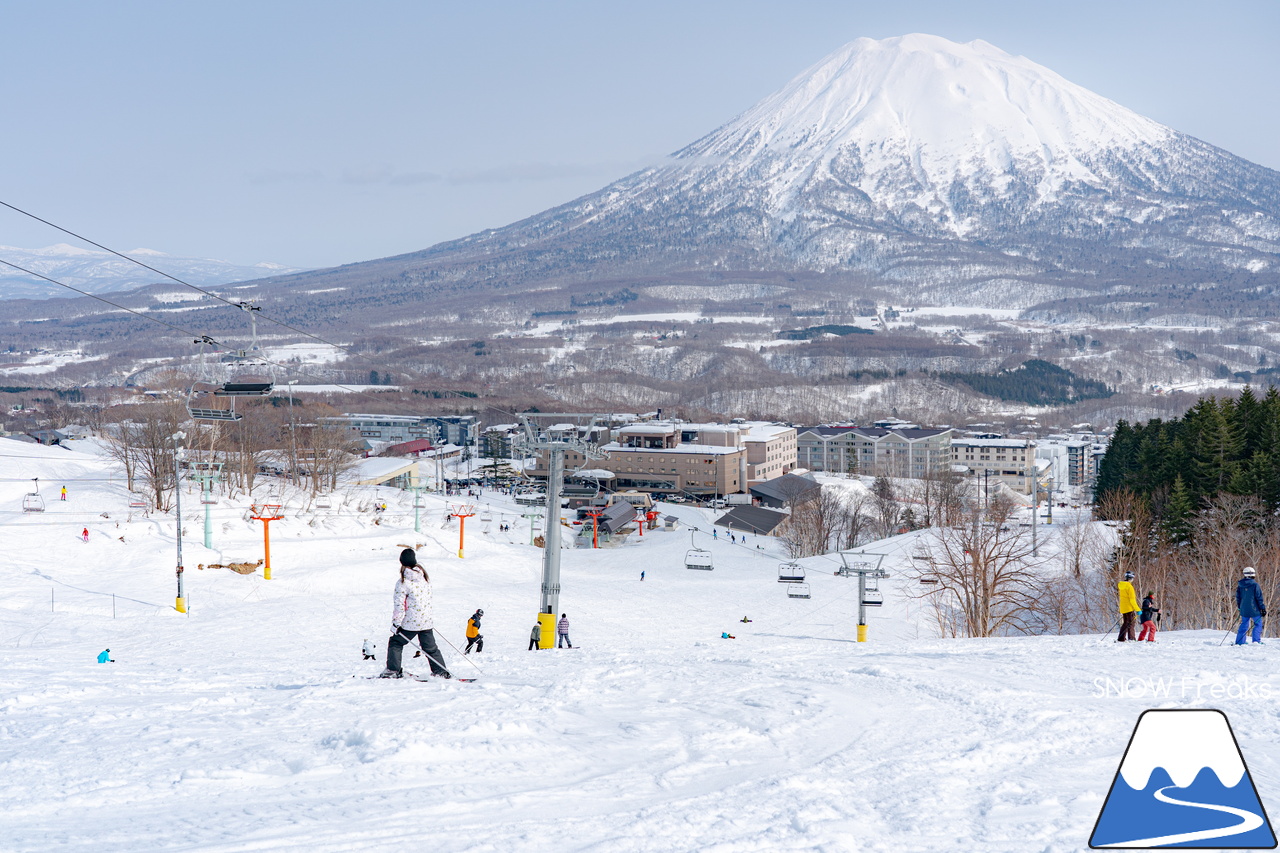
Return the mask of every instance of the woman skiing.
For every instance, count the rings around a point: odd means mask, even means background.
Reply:
[[[429,578],[424,568],[417,562],[414,550],[406,547],[400,555],[400,576],[395,587],[392,625],[393,631],[388,643],[386,667],[380,677],[398,678],[403,677],[401,662],[403,648],[416,637],[430,664],[432,675],[447,678],[452,677],[443,664],[442,656],[434,639]]]

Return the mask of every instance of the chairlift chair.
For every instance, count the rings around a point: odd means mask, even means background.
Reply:
[[[809,584],[805,582],[790,583],[787,589],[787,594],[788,598],[806,599],[811,599]]]
[[[710,571],[714,569],[711,551],[698,548],[693,548],[687,551],[685,559],[685,569]]]
[[[145,497],[140,493],[134,492],[130,494],[128,506],[131,508],[145,508],[147,504]]]
[[[332,507],[331,497],[327,494],[317,495],[315,502],[316,509],[328,509]]]
[[[862,598],[861,603],[863,606],[876,607],[882,606],[883,602],[883,593],[878,591],[866,590]]]
[[[42,497],[37,493],[29,493],[24,496],[22,508],[24,512],[43,512],[46,508]]]
[[[779,573],[778,578],[779,583],[805,583],[805,569],[799,564],[795,562],[787,562],[779,565],[778,569]]]
[[[234,400],[222,401],[216,394],[218,386],[198,382],[193,385],[188,393],[187,409],[191,418],[197,421],[224,422],[239,421],[243,416],[234,412]]]

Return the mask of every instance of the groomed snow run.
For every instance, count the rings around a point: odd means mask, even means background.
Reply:
[[[1097,636],[948,640],[934,638],[902,569],[908,543],[887,540],[886,606],[871,613],[868,643],[856,643],[856,580],[835,576],[827,559],[806,559],[812,599],[790,599],[776,579],[781,553],[763,540],[738,544],[695,534],[716,561],[711,573],[684,569],[689,530],[654,531],[607,550],[565,549],[561,609],[569,615],[576,650],[525,650],[539,599],[540,557],[518,508],[486,493],[466,527],[466,558],[458,559],[457,523],[444,527],[445,499],[428,496],[421,534],[414,534],[412,498],[399,491],[344,489],[322,510],[287,492],[285,519],[271,525],[273,579],[196,566],[262,557],[261,525],[245,519],[246,498],[212,507],[214,551],[202,547],[203,511],[193,492],[184,493],[187,615],[174,610],[174,516],[131,510],[118,471],[94,456],[15,444],[0,456],[0,589],[0,849],[7,851],[236,851],[894,851],[1076,851],[1084,848],[1139,714],[1149,707],[1218,707],[1228,713],[1264,802],[1276,802],[1280,733],[1275,696],[1258,697],[1276,669],[1275,644],[1237,649],[1212,632],[1162,633],[1157,644],[1118,644]],[[476,683],[369,680],[382,666],[398,552],[414,543],[432,576],[436,617],[448,666]],[[484,609],[484,652],[461,657],[465,620],[478,606]],[[21,499],[37,475],[48,510],[22,514]],[[707,525],[703,509],[663,505],[687,523]],[[1152,699],[1143,678],[1170,679],[1171,695]],[[366,637],[379,646],[377,663],[360,659]],[[109,647],[114,664],[94,662]]]

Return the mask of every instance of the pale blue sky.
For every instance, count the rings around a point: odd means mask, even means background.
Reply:
[[[320,267],[403,253],[518,219],[589,192],[701,137],[849,40],[924,31],[964,42],[978,37],[1037,62],[1136,111],[1271,168],[1280,170],[1280,1],[1227,2],[860,2],[491,2],[34,2],[0,1],[0,129],[0,197],[117,248],[149,247],[178,255]],[[65,237],[0,209],[0,244],[32,248],[64,241]]]

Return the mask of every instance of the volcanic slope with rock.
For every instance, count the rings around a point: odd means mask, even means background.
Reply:
[[[1145,287],[1197,290],[1211,283],[1227,291],[1270,292],[1280,283],[1280,174],[1151,120],[1070,82],[1038,64],[981,41],[959,44],[934,36],[916,34],[882,40],[858,39],[838,50],[732,121],[663,161],[574,201],[508,226],[401,256],[275,280],[314,286],[318,280],[340,280],[343,284],[424,288],[438,298],[482,288],[529,290],[587,282],[693,281],[773,272],[784,287],[789,273],[833,289],[870,285],[891,296],[925,296],[937,302],[1017,307]]]

